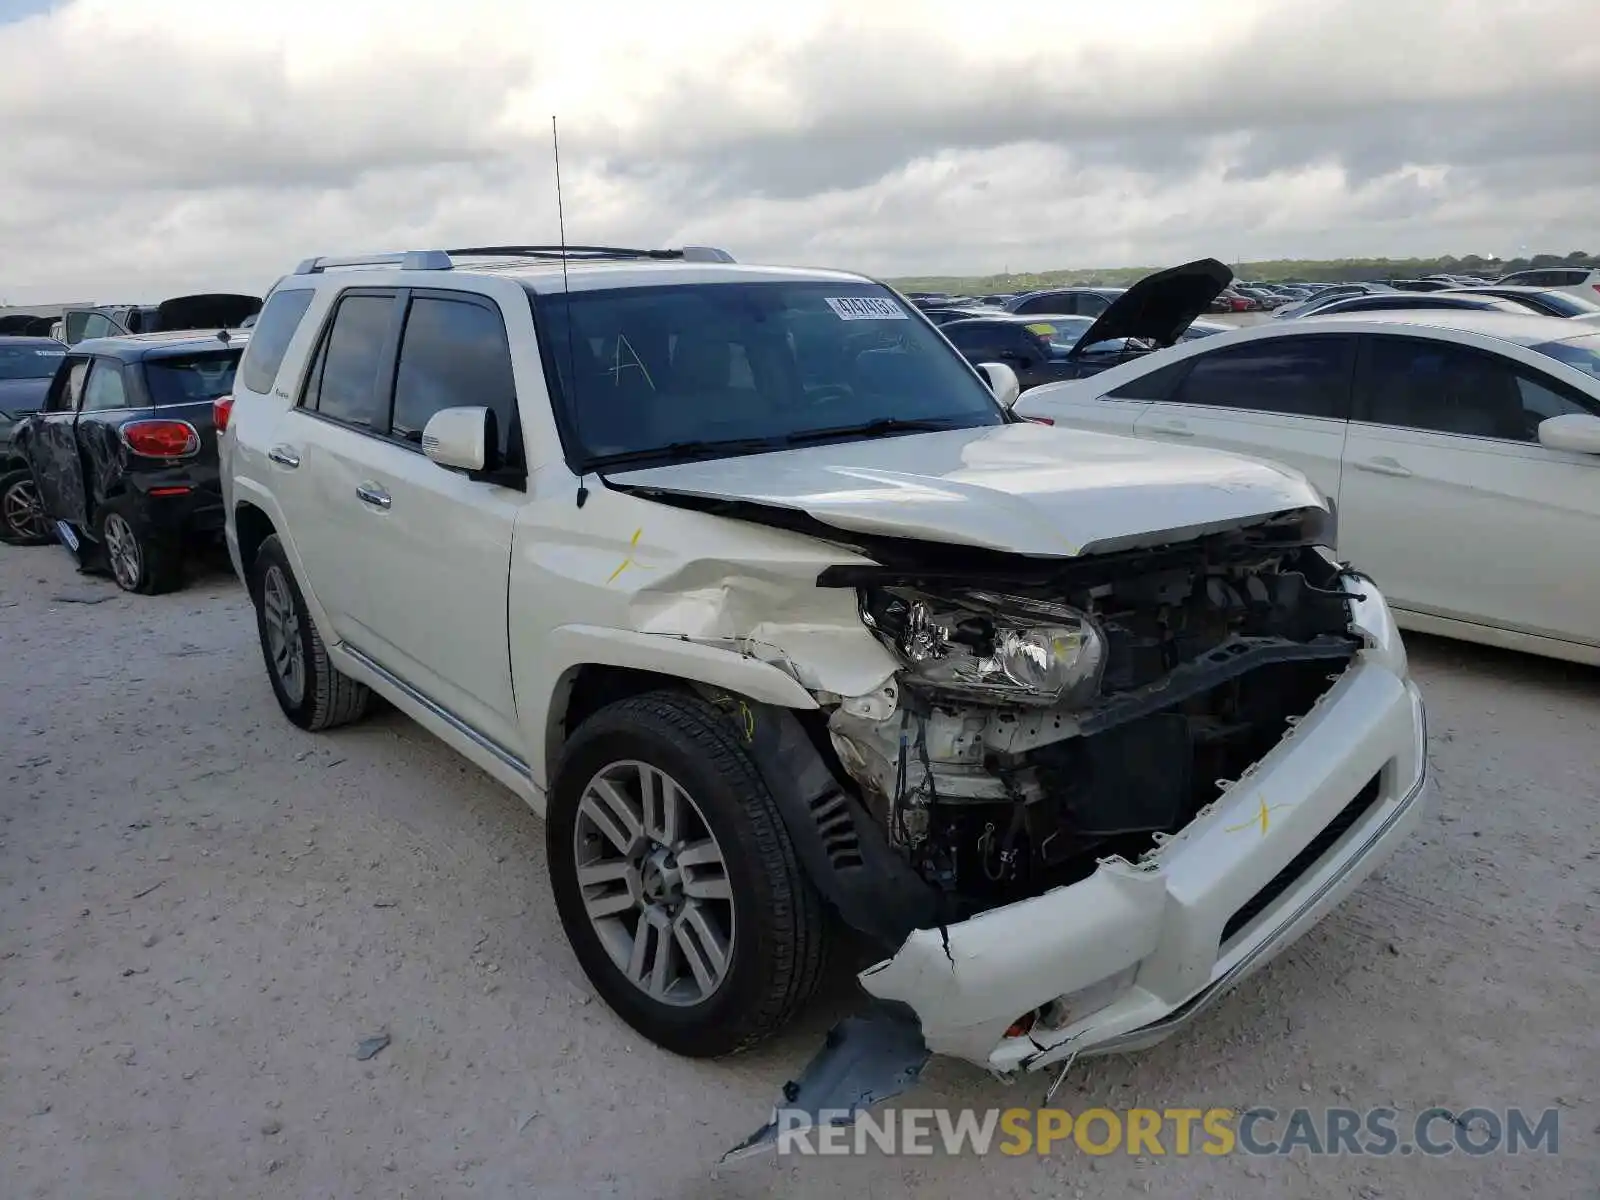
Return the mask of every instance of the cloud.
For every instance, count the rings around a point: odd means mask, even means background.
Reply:
[[[1600,11],[1588,0],[1243,0],[1011,9],[961,3],[620,4],[553,6],[457,0],[448,5],[296,0],[225,9],[193,0],[148,4],[78,0],[1,9],[0,98],[7,134],[0,148],[0,299],[21,302],[80,296],[149,299],[194,287],[258,290],[307,254],[500,241],[555,240],[549,113],[560,114],[568,236],[579,242],[727,244],[741,258],[838,265],[884,274],[1168,262],[1208,252],[1226,258],[1593,248],[1600,167]]]

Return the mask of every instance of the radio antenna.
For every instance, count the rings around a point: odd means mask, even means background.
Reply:
[[[558,232],[562,270],[564,317],[565,315],[568,367],[569,401],[574,422],[581,430],[580,410],[576,394],[577,383],[574,341],[565,236],[558,135],[556,115],[552,114],[552,138],[556,193],[558,209]],[[583,508],[588,496],[588,490],[580,473],[576,498],[577,508]]]

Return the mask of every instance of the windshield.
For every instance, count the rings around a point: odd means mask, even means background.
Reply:
[[[153,405],[158,407],[211,401],[232,391],[236,370],[243,348],[234,350],[205,352],[196,354],[148,359],[144,362],[145,379]]]
[[[35,345],[13,346],[0,345],[0,380],[19,380],[48,378],[53,376],[65,353],[65,348]]]
[[[1550,291],[1541,293],[1539,299],[1548,308],[1566,317],[1583,316],[1590,316],[1600,312],[1600,304],[1596,304],[1584,298],[1561,292]]]
[[[805,437],[832,429],[844,441],[853,426],[879,423],[856,436],[882,435],[885,423],[918,422],[930,427],[960,428],[1003,424],[1007,419],[989,390],[942,338],[885,288],[861,282],[721,283],[540,294],[533,299],[547,358],[559,377],[558,413],[570,458],[590,466],[614,456],[675,458],[686,453],[673,445],[694,442],[700,455],[784,447],[797,438],[813,444],[827,436]]]
[[[1540,344],[1529,347],[1534,351],[1547,355],[1600,380],[1600,333],[1565,340]]]

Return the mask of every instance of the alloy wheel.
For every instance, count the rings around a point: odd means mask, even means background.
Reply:
[[[262,604],[261,617],[266,634],[270,665],[291,704],[299,704],[304,696],[306,678],[304,653],[300,625],[301,618],[291,589],[279,566],[273,565],[266,571],[262,587]]]
[[[725,982],[731,968],[736,930],[731,885],[722,849],[694,798],[665,772],[640,761],[618,761],[603,768],[586,784],[578,804],[572,842],[577,878],[586,914],[613,963],[637,989],[659,1003],[683,1008],[704,1002]]]
[[[103,533],[107,555],[116,581],[126,590],[137,590],[142,570],[142,555],[136,535],[124,517],[117,513],[111,513],[106,516],[103,526]]]
[[[31,479],[23,478],[14,483],[0,499],[0,518],[16,537],[27,540],[42,540],[50,534],[50,524],[45,515],[36,487]]]

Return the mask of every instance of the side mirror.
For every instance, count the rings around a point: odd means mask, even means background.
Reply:
[[[425,455],[436,464],[449,469],[478,472],[487,468],[491,445],[495,445],[492,410],[484,407],[456,407],[439,410],[426,423],[422,436],[422,448]]]
[[[1009,411],[1014,407],[1020,394],[1020,383],[1014,370],[1007,364],[996,362],[984,362],[978,364],[978,369],[986,378],[991,389],[1002,406]]]
[[[1588,454],[1600,455],[1600,417],[1587,414],[1565,414],[1543,420],[1538,427],[1538,440],[1541,445],[1556,449]]]

